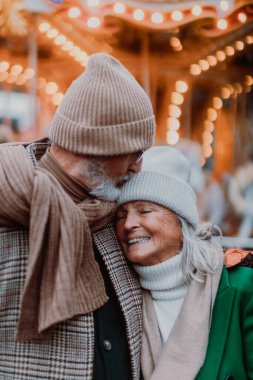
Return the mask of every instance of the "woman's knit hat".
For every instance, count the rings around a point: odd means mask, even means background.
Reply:
[[[150,201],[166,207],[174,212],[195,227],[199,220],[196,202],[196,196],[189,184],[191,170],[190,165],[187,159],[178,149],[166,146],[161,147],[155,147],[148,150],[143,157],[143,161],[142,170],[123,185],[118,202],[120,205],[130,201],[141,200]]]
[[[139,150],[145,151],[152,146],[155,128],[155,120],[151,103],[146,93],[132,75],[120,62],[110,55],[99,53],[92,55],[89,59],[86,70],[72,83],[65,95],[63,100],[51,122],[49,136],[52,142],[73,153],[93,155],[117,155],[135,152]]]

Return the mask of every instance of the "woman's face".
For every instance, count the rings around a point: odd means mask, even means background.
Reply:
[[[135,264],[142,265],[154,265],[166,260],[174,256],[180,251],[182,247],[181,226],[175,213],[163,206],[147,201],[131,201],[119,207],[116,213],[115,224],[116,234],[124,253],[129,261]]]

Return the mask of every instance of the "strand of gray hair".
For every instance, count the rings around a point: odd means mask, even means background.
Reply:
[[[199,224],[195,230],[189,223],[187,223],[184,219],[179,217],[181,223],[182,229],[183,246],[182,251],[182,269],[184,277],[187,282],[194,280],[199,282],[203,282],[207,274],[209,273],[213,274],[217,269],[219,264],[219,256],[222,252],[221,241],[221,231],[218,226],[208,223]]]

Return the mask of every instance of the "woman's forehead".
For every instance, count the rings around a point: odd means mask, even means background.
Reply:
[[[158,208],[164,208],[166,207],[157,204],[153,202],[144,200],[133,200],[135,201],[130,201],[120,206],[119,206],[118,210],[124,210],[126,211],[131,209],[135,209],[139,207],[150,206]]]

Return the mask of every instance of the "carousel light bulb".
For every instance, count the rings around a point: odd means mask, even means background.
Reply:
[[[171,97],[171,102],[176,105],[180,105],[184,102],[184,98],[183,95],[177,92],[172,92]]]
[[[28,69],[27,67],[24,71],[24,73],[23,73],[26,79],[30,79],[34,77],[35,75],[35,71],[34,69],[29,67]]]
[[[123,14],[126,10],[126,8],[124,4],[118,2],[117,4],[116,2],[113,8],[115,13],[119,14]]]
[[[59,33],[57,29],[51,28],[47,33],[47,37],[51,39],[56,37]]]
[[[50,24],[46,22],[43,22],[39,24],[39,31],[43,33],[47,32],[51,27],[51,26]]]
[[[204,126],[205,130],[209,132],[213,132],[215,128],[214,123],[209,120],[205,120],[204,122]]]
[[[214,108],[210,107],[207,110],[207,116],[208,120],[212,121],[212,122],[216,121],[216,120],[218,116],[217,112]]]
[[[58,89],[58,85],[54,82],[48,82],[45,87],[45,91],[47,94],[52,95],[56,93]]]
[[[173,131],[167,131],[167,137],[166,135],[167,142],[168,144],[173,145],[177,144],[177,143],[179,140],[179,134],[177,132],[172,130]]]
[[[0,72],[4,72],[8,70],[10,66],[10,63],[6,61],[1,61],[0,64]]]
[[[245,13],[241,12],[239,13],[238,13],[237,17],[239,22],[241,23],[245,23],[247,20],[247,15]]]
[[[203,59],[202,59],[198,61],[199,67],[200,65],[201,70],[206,71],[208,70],[210,66],[209,65],[208,61],[207,61]]]
[[[12,75],[16,75],[20,74],[23,70],[23,67],[21,65],[15,64],[17,65],[13,65],[10,70],[10,74]]]
[[[99,18],[97,17],[90,17],[87,21],[87,26],[91,28],[98,28],[101,24],[101,22]]]
[[[0,82],[2,82],[6,81],[6,80],[8,77],[9,76],[8,72],[4,71],[1,72],[0,70]]]
[[[206,58],[208,63],[209,63],[210,66],[215,66],[217,63],[217,59],[216,57],[212,55],[208,55]]]
[[[175,12],[174,10],[171,14],[171,19],[174,21],[181,21],[183,18],[183,13],[180,11],[175,10]]]
[[[176,80],[175,87],[176,91],[180,93],[185,93],[188,89],[188,84],[184,81],[179,81],[181,80],[177,81]]]
[[[243,92],[243,88],[241,84],[237,82],[234,84],[234,86],[238,94],[241,94]]]
[[[176,131],[180,128],[180,124],[179,120],[175,118],[169,117],[167,120],[167,130]]]
[[[236,50],[241,51],[244,49],[244,43],[241,41],[236,41],[234,45],[236,49]]]
[[[201,73],[201,67],[197,64],[191,64],[190,67],[190,73],[193,75],[200,75]]]
[[[71,18],[76,18],[80,16],[81,15],[81,11],[80,8],[76,7],[71,7],[73,8],[70,8],[68,12],[68,16]]]
[[[245,81],[246,85],[251,86],[253,85],[253,77],[249,75],[246,75],[245,77]]]
[[[52,102],[55,106],[59,106],[64,96],[61,92],[59,92],[55,93],[52,97]]]
[[[66,37],[63,35],[58,35],[55,40],[55,44],[61,46],[59,45],[63,45],[66,41]]]
[[[253,44],[253,36],[249,35],[247,35],[245,40],[247,44]]]
[[[24,83],[28,80],[27,79],[24,74],[20,74],[17,79],[16,82],[16,84],[22,86],[20,85],[26,84]]]
[[[211,157],[211,156],[213,152],[213,151],[212,147],[208,144],[203,144],[203,154],[205,158],[207,158]]]
[[[223,103],[221,99],[222,98],[217,97],[213,97],[213,105],[214,109],[218,110],[222,108],[223,104]]]
[[[154,23],[162,23],[164,20],[164,18],[162,14],[158,12],[154,12],[151,17],[151,21]]]
[[[225,53],[229,56],[233,56],[235,54],[235,50],[234,47],[230,46],[227,46],[225,49]]]
[[[174,118],[178,118],[180,117],[182,112],[180,108],[181,107],[176,106],[178,105],[170,104],[169,107],[169,115]]]
[[[221,97],[224,99],[228,99],[231,95],[231,94],[230,90],[226,87],[222,87],[221,90]]]
[[[42,89],[45,87],[46,83],[46,82],[45,78],[41,77],[40,76],[37,80],[37,89],[41,90]]]
[[[140,9],[135,9],[135,11],[133,13],[133,18],[138,21],[142,21],[143,20],[145,16],[144,12]]]
[[[179,39],[179,38],[173,36],[173,37],[170,38],[170,44],[173,48],[177,48],[182,45],[181,44],[181,43]]]
[[[96,7],[100,5],[100,1],[98,0],[87,0],[87,5],[90,7]]]
[[[62,48],[61,46],[62,50],[67,51],[71,50],[73,48],[74,44],[70,41],[67,40],[62,46]]]
[[[198,5],[194,5],[191,10],[192,15],[196,16],[200,16],[202,12],[202,8]]]
[[[227,29],[228,25],[228,22],[224,19],[219,19],[217,22],[217,28],[221,30],[223,30]]]
[[[208,131],[204,131],[202,134],[202,138],[203,144],[207,144],[208,145],[212,144],[213,140],[213,136],[212,133],[211,133]]]
[[[220,9],[224,12],[226,12],[229,8],[229,2],[225,0],[221,1],[220,2],[219,6],[220,4]]]
[[[226,54],[224,53],[225,52],[220,50],[216,52],[216,56],[218,61],[221,62],[225,60],[226,58]]]

